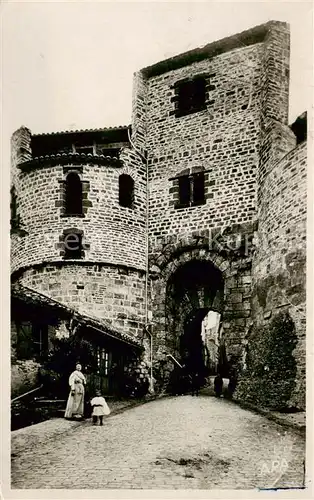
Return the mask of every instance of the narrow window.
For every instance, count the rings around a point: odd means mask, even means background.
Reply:
[[[34,356],[34,349],[33,340],[32,323],[29,321],[22,321],[17,324],[17,342],[16,347],[17,355],[18,359],[32,359]]]
[[[198,205],[205,204],[205,193],[204,172],[199,172],[194,174],[188,175],[183,175],[178,178],[179,190],[179,201],[175,208],[181,208],[185,207]]]
[[[206,82],[203,77],[199,77],[192,80],[186,81],[179,84],[178,89],[177,114],[180,116],[200,111],[200,110],[205,109],[206,93]]]
[[[102,352],[103,367],[103,371],[105,376],[108,376],[109,370],[109,353],[103,349]]]
[[[83,248],[82,247],[82,233],[75,232],[71,232],[64,235],[64,259],[81,259],[83,255],[82,252]]]
[[[12,187],[11,190],[11,201],[10,205],[11,215],[11,229],[13,230],[18,229],[19,225],[19,218],[17,212],[17,208],[18,206],[17,201],[17,197],[15,189],[15,187]]]
[[[39,324],[33,324],[33,333],[34,351],[35,351],[37,355],[41,356],[45,354],[48,350],[48,327],[47,325]]]
[[[193,205],[205,204],[205,195],[204,178],[204,174],[205,173],[202,172],[195,174],[192,176],[193,190],[193,197],[192,201]]]
[[[119,176],[119,204],[124,207],[132,208],[133,207],[134,197],[134,180],[130,176],[126,174],[123,174]]]
[[[66,177],[65,196],[65,215],[80,215],[83,213],[82,192],[82,184],[80,178],[78,174],[74,172],[70,172]]]
[[[179,205],[184,206],[188,206],[190,203],[191,192],[190,177],[188,176],[181,176],[183,177],[179,177]]]

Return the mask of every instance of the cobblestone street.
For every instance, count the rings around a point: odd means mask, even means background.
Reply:
[[[16,452],[12,462],[12,488],[27,489],[46,488],[83,489],[129,488],[141,489],[202,489],[235,488],[245,489],[279,487],[303,487],[305,439],[292,429],[288,430],[264,417],[243,409],[231,402],[206,396],[194,397],[188,395],[156,400],[108,417],[103,427],[94,427],[87,421],[44,443],[39,440],[38,444]]]

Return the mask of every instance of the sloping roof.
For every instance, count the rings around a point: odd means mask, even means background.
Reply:
[[[11,288],[11,297],[22,301],[27,304],[47,307],[61,311],[81,324],[87,327],[95,329],[101,333],[131,345],[138,348],[142,348],[141,342],[135,338],[123,332],[112,327],[108,320],[102,319],[82,313],[60,302],[53,299],[42,293],[36,291],[31,288],[19,283],[14,283]]]
[[[80,147],[92,147],[94,142],[98,145],[109,145],[109,147],[116,147],[113,145],[119,145],[118,149],[126,145],[129,145],[129,127],[125,126],[115,127],[97,129],[91,129],[71,131],[64,131],[40,134],[35,134],[31,136],[31,145],[30,143],[33,158],[44,157],[47,155],[53,155],[65,153],[69,155],[70,151],[64,151],[64,148],[68,148],[72,149],[73,144]],[[107,155],[105,151],[103,155]]]
[[[85,129],[70,130],[53,132],[48,133],[34,134],[33,133],[33,137],[52,136],[52,135],[71,134],[82,133],[99,132],[116,131],[125,129],[126,130],[128,129],[129,125],[121,125],[123,126],[105,127],[103,128]]]
[[[24,170],[31,169],[32,166],[40,164],[44,164],[48,163],[49,165],[56,164],[70,163],[73,164],[91,163],[99,165],[104,165],[115,166],[119,167],[123,165],[120,159],[112,156],[107,156],[99,154],[97,155],[82,153],[57,153],[55,154],[49,154],[32,158],[22,163],[19,163],[18,167]]]
[[[205,59],[215,57],[221,54],[235,49],[240,47],[247,46],[263,42],[270,29],[274,26],[288,26],[288,24],[280,21],[271,21],[234,35],[210,43],[202,47],[197,48],[159,62],[153,65],[146,67],[139,71],[147,78],[148,78],[160,75],[169,71],[174,70]]]

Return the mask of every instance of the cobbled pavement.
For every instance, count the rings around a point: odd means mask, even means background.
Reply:
[[[33,439],[32,446],[12,448],[11,485],[13,489],[155,489],[226,489],[287,488],[304,486],[304,465],[305,443],[304,437],[292,429],[287,429],[229,401],[206,396],[185,396],[159,399],[108,417],[102,427],[92,426],[89,420],[64,430],[62,418],[55,421],[56,431],[53,438],[46,441],[38,436],[37,443]],[[58,433],[58,426],[63,428],[63,432]]]

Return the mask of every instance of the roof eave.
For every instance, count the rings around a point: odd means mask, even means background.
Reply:
[[[146,78],[150,78],[191,64],[205,59],[212,58],[216,56],[243,46],[248,46],[263,42],[271,27],[277,25],[288,26],[288,24],[280,21],[270,21],[266,23],[252,28],[235,35],[230,36],[217,41],[212,42],[202,47],[197,48],[172,57],[142,69],[139,72]]]

